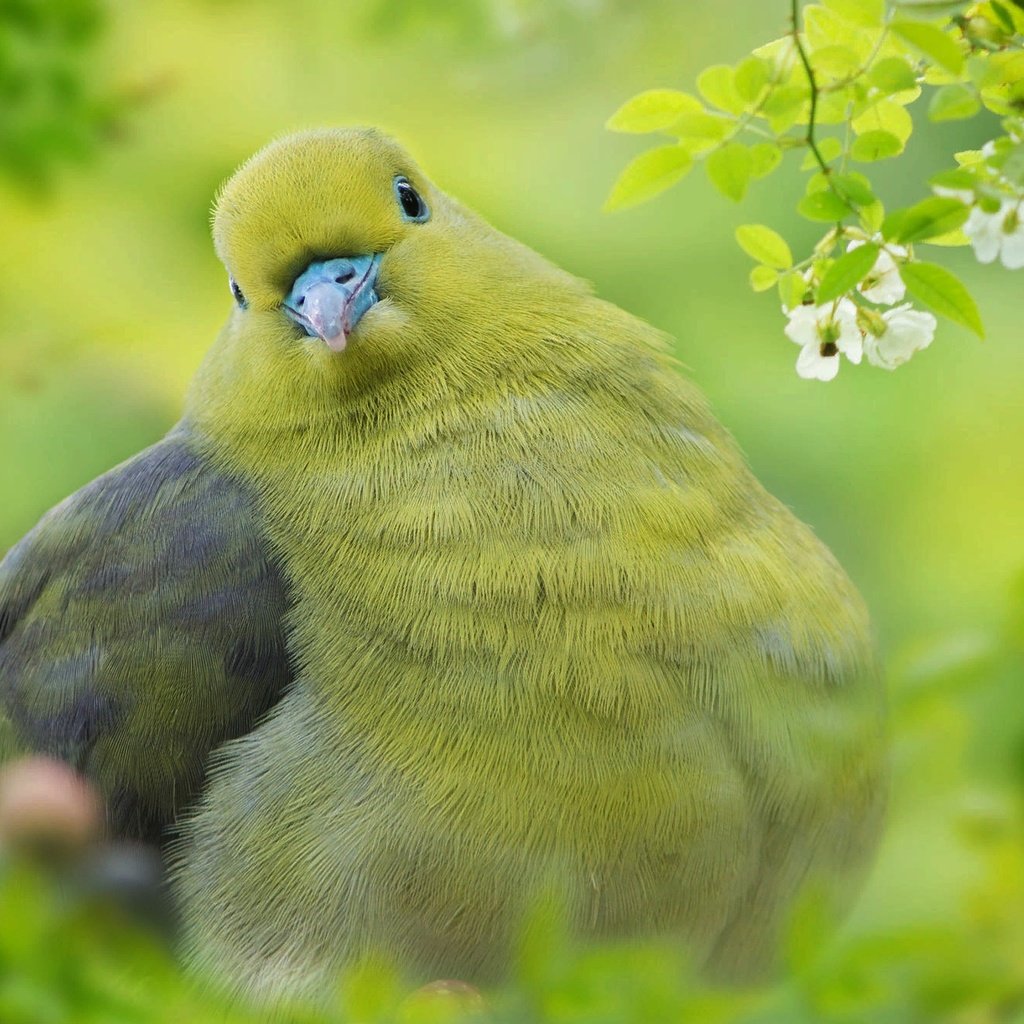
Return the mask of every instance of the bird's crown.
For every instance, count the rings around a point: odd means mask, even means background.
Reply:
[[[310,261],[390,249],[410,226],[395,195],[395,180],[404,179],[433,206],[438,202],[435,191],[403,147],[374,128],[327,128],[300,132],[272,142],[245,162],[224,186],[216,201],[213,219],[214,248],[248,302],[266,308],[279,304],[297,275]]]

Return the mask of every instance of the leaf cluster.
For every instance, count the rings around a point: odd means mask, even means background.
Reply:
[[[709,182],[726,197],[739,203],[756,183],[777,172],[790,150],[800,153],[799,169],[809,175],[796,210],[805,221],[830,226],[812,253],[796,261],[787,242],[766,225],[746,225],[736,235],[741,246],[757,261],[749,281],[756,292],[777,288],[784,310],[802,303],[826,304],[846,297],[864,307],[861,285],[870,276],[883,249],[896,265],[907,292],[924,305],[982,336],[981,313],[965,286],[945,266],[916,257],[915,244],[964,245],[972,241],[964,231],[974,208],[992,214],[1024,199],[1024,4],[1013,0],[965,3],[922,0],[827,0],[802,6],[792,0],[790,32],[756,50],[735,65],[716,64],[700,72],[694,93],[668,88],[651,89],[631,98],[612,115],[607,126],[614,131],[660,136],[658,144],[633,158],[612,188],[606,208],[625,208],[655,197],[702,163]],[[1002,130],[984,150],[957,154],[957,167],[930,181],[937,194],[908,207],[887,210],[872,178],[875,165],[901,157],[915,129],[914,111],[921,107],[933,123],[988,115]]]

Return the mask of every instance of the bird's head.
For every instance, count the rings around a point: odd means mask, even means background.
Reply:
[[[298,133],[272,143],[247,161],[225,185],[216,203],[213,231],[216,250],[227,269],[235,308],[201,378],[248,382],[251,398],[286,387],[288,405],[314,400],[322,405],[362,395],[399,376],[450,384],[491,373],[516,344],[528,345],[556,328],[567,298],[588,295],[585,285],[498,231],[437,189],[397,143],[373,129],[325,129]]]

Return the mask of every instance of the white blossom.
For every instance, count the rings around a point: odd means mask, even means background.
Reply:
[[[904,299],[906,288],[900,276],[897,263],[893,256],[904,258],[908,255],[907,249],[898,245],[891,244],[886,248],[880,250],[873,268],[857,288],[869,301],[884,305],[890,305]],[[861,240],[853,240],[848,245],[847,252],[866,244]]]
[[[982,263],[992,263],[999,257],[1007,269],[1018,269],[1024,267],[1024,218],[1021,210],[1024,200],[1007,199],[1003,201],[999,209],[993,212],[987,212],[978,207],[973,208],[963,229],[971,241],[977,258]]]
[[[857,322],[857,308],[851,300],[845,298],[824,306],[805,305],[796,307],[788,312],[789,321],[785,329],[786,335],[801,348],[796,365],[798,375],[805,379],[832,380],[838,372],[841,353],[853,364],[860,363],[863,352],[863,337]]]
[[[908,303],[882,312],[881,317],[885,329],[877,335],[870,329],[865,336],[864,349],[868,362],[877,367],[893,370],[908,361],[914,353],[929,346],[934,338],[937,322],[932,314],[914,309]]]

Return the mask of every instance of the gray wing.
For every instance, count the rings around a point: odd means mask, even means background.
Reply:
[[[196,796],[204,781],[210,752],[225,741],[248,732],[285,689],[292,678],[283,625],[289,602],[283,576],[262,538],[251,492],[243,482],[211,469],[183,428],[100,478],[55,508],[0,562],[0,761],[34,751],[62,759],[96,782],[106,801],[111,834],[154,840]]]

